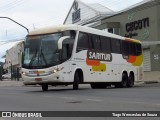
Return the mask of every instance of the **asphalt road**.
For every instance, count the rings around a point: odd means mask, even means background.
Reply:
[[[91,89],[90,86],[86,85],[82,85],[80,86],[80,90],[75,90],[77,91],[72,90],[72,86],[66,87],[49,87],[49,91],[45,92],[41,92],[41,87],[0,87],[0,111],[160,111],[160,83],[155,83],[157,84],[144,84],[138,85],[132,88],[118,88],[96,89]]]

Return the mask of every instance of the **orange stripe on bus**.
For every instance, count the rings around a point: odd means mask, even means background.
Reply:
[[[100,65],[100,61],[96,60],[92,60],[86,59],[86,61],[87,65],[92,66],[99,66]]]
[[[136,56],[129,56],[129,59],[127,61],[130,63],[134,63],[136,60]]]

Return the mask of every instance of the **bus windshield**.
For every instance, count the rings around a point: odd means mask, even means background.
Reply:
[[[62,37],[62,33],[60,32],[58,33],[43,35],[41,35],[27,36],[25,43],[24,50],[23,63],[23,67],[26,68],[31,68],[29,69],[36,68],[43,68],[50,67],[56,65],[58,65],[60,62],[58,50],[58,40]]]

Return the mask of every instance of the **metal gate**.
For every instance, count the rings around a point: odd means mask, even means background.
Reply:
[[[144,51],[144,56],[143,69],[145,71],[151,71],[151,60],[150,49],[144,49],[143,53]]]

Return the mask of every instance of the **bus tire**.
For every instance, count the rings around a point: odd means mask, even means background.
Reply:
[[[128,78],[127,87],[133,87],[134,85],[134,75],[132,74],[130,74]]]
[[[78,72],[76,72],[74,76],[73,89],[74,90],[78,90],[79,88],[80,77]]]
[[[118,88],[126,88],[127,86],[128,78],[127,74],[123,73],[122,75],[122,79],[120,83],[115,84],[115,87]]]
[[[43,84],[41,85],[42,87],[42,91],[48,91],[48,84]]]

